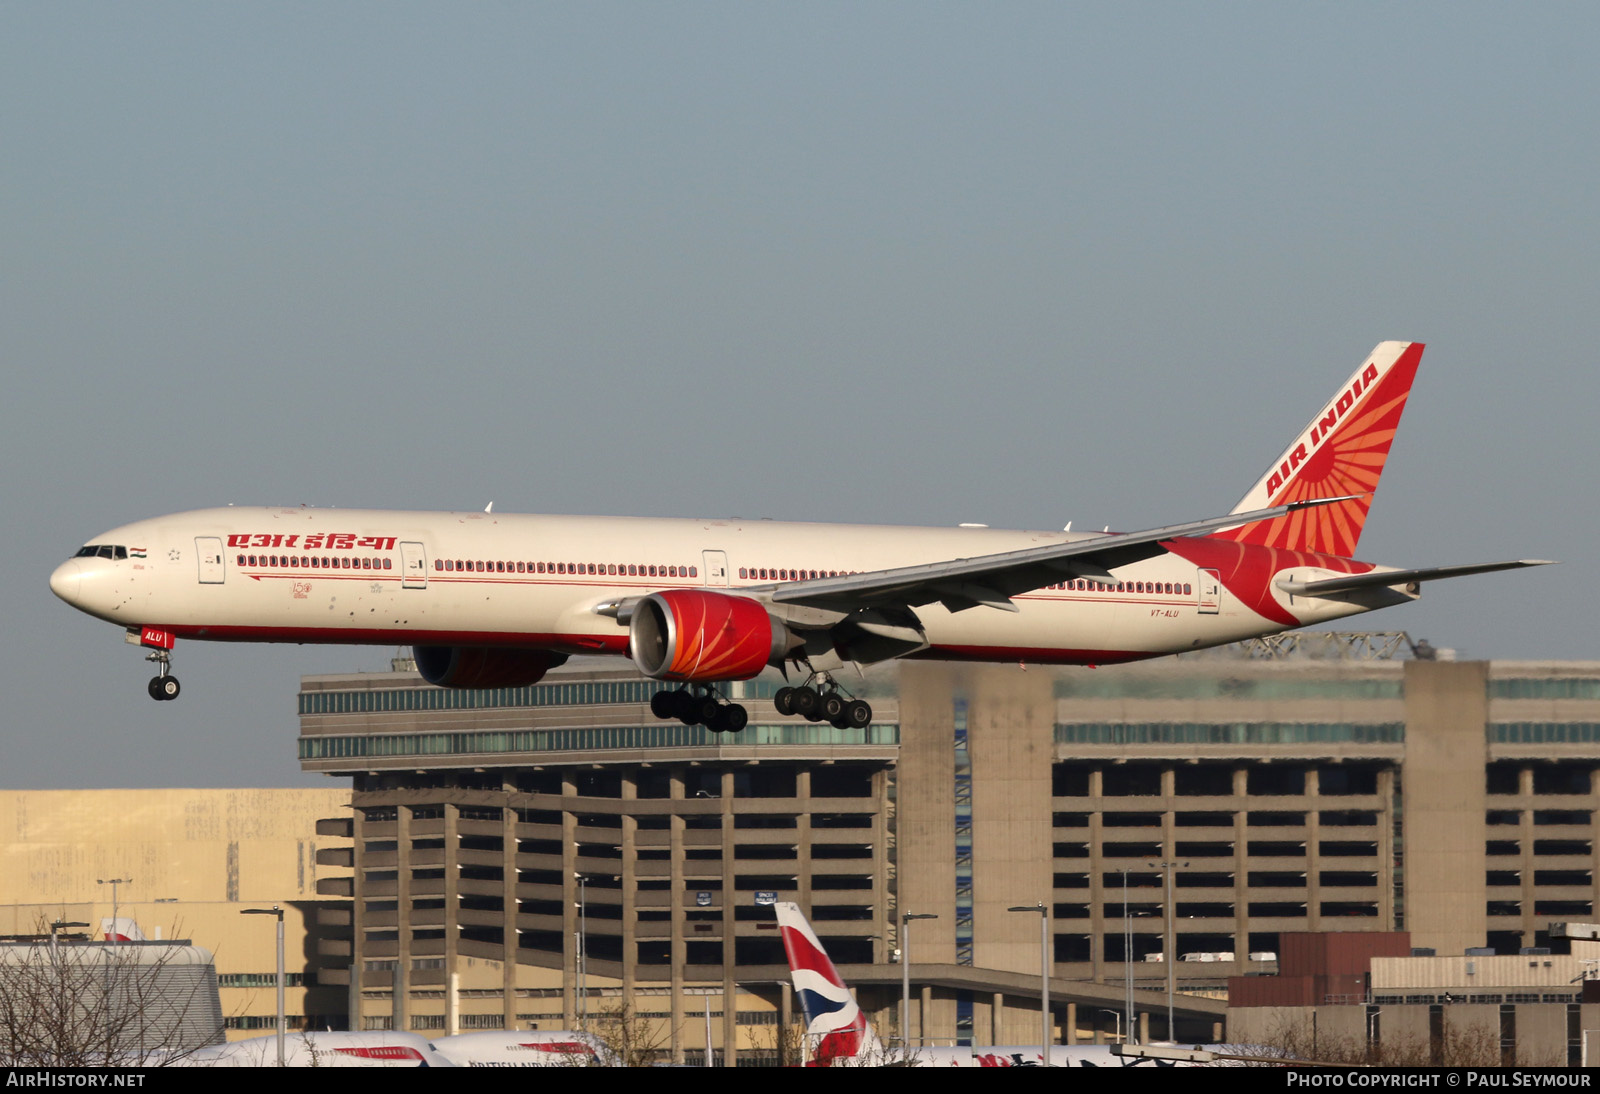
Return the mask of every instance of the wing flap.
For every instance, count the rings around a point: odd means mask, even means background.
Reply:
[[[1015,611],[1008,598],[1060,581],[1065,574],[1104,584],[1113,580],[1109,570],[1164,553],[1163,542],[1275,518],[1302,509],[1350,500],[1340,497],[1313,500],[1126,534],[1112,534],[1000,553],[780,585],[769,594],[772,602],[798,604],[847,612],[870,605],[893,604],[914,607],[940,600],[964,607],[983,605]]]

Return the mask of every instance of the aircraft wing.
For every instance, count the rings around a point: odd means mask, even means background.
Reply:
[[[1405,570],[1376,571],[1355,575],[1345,575],[1334,578],[1310,581],[1279,580],[1277,586],[1289,594],[1299,596],[1322,596],[1376,587],[1384,587],[1519,568],[1555,564],[1552,560],[1516,560],[1502,562]]]
[[[863,607],[903,606],[909,608],[940,601],[951,612],[982,605],[1017,612],[1010,597],[1065,580],[1082,578],[1102,584],[1115,584],[1109,570],[1163,554],[1162,541],[1204,535],[1218,530],[1271,519],[1299,510],[1349,500],[1342,497],[1318,499],[1126,534],[1108,534],[1070,542],[858,574],[789,583],[772,587],[768,595],[773,602],[849,613]]]

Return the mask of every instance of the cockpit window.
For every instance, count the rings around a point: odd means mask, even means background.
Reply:
[[[100,549],[98,545],[89,545],[81,548],[74,557],[96,557]]]
[[[129,557],[126,546],[120,545],[86,545],[78,550],[74,557],[82,558],[89,557],[96,557],[117,560],[125,560]]]

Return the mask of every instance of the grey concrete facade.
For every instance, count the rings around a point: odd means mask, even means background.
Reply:
[[[661,993],[660,1012],[675,1032],[698,1021],[696,990],[747,1000],[722,1008],[719,1040],[741,1044],[740,1007],[783,1008],[781,952],[758,893],[803,904],[839,964],[853,968],[883,1034],[895,1035],[900,911],[937,914],[912,928],[912,964],[973,970],[923,987],[910,1032],[933,1042],[1036,1039],[1039,919],[1007,908],[1048,904],[1059,1037],[1087,1037],[1119,1007],[1126,960],[1131,958],[1142,1012],[1165,1007],[1165,875],[1150,864],[1172,860],[1178,988],[1214,993],[1229,976],[1269,971],[1281,931],[1407,929],[1441,950],[1538,945],[1551,919],[1581,919],[1594,911],[1600,664],[1184,659],[1098,670],[907,663],[870,674],[863,686],[878,714],[868,731],[842,731],[776,716],[768,699],[777,680],[737,686],[752,727],[735,739],[652,719],[648,684],[614,662],[573,663],[533,688],[448,701],[409,674],[306,678],[301,693],[302,766],[354,778],[353,877],[350,958],[368,1016],[388,1009],[389,964],[409,970],[407,997],[427,1003],[467,961],[494,965],[477,1001],[457,1000],[463,1018],[491,1002],[503,1024],[576,1017],[577,881],[585,875],[590,983]],[[1209,1037],[1220,1005],[1194,997],[1183,1033]],[[1124,953],[1124,879],[1134,949]]]

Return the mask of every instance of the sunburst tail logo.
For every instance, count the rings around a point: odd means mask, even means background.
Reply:
[[[1232,511],[1238,513],[1309,500],[1356,495],[1348,500],[1301,511],[1217,533],[1217,537],[1268,547],[1348,557],[1354,555],[1424,349],[1423,343],[1383,342],[1303,430]]]

